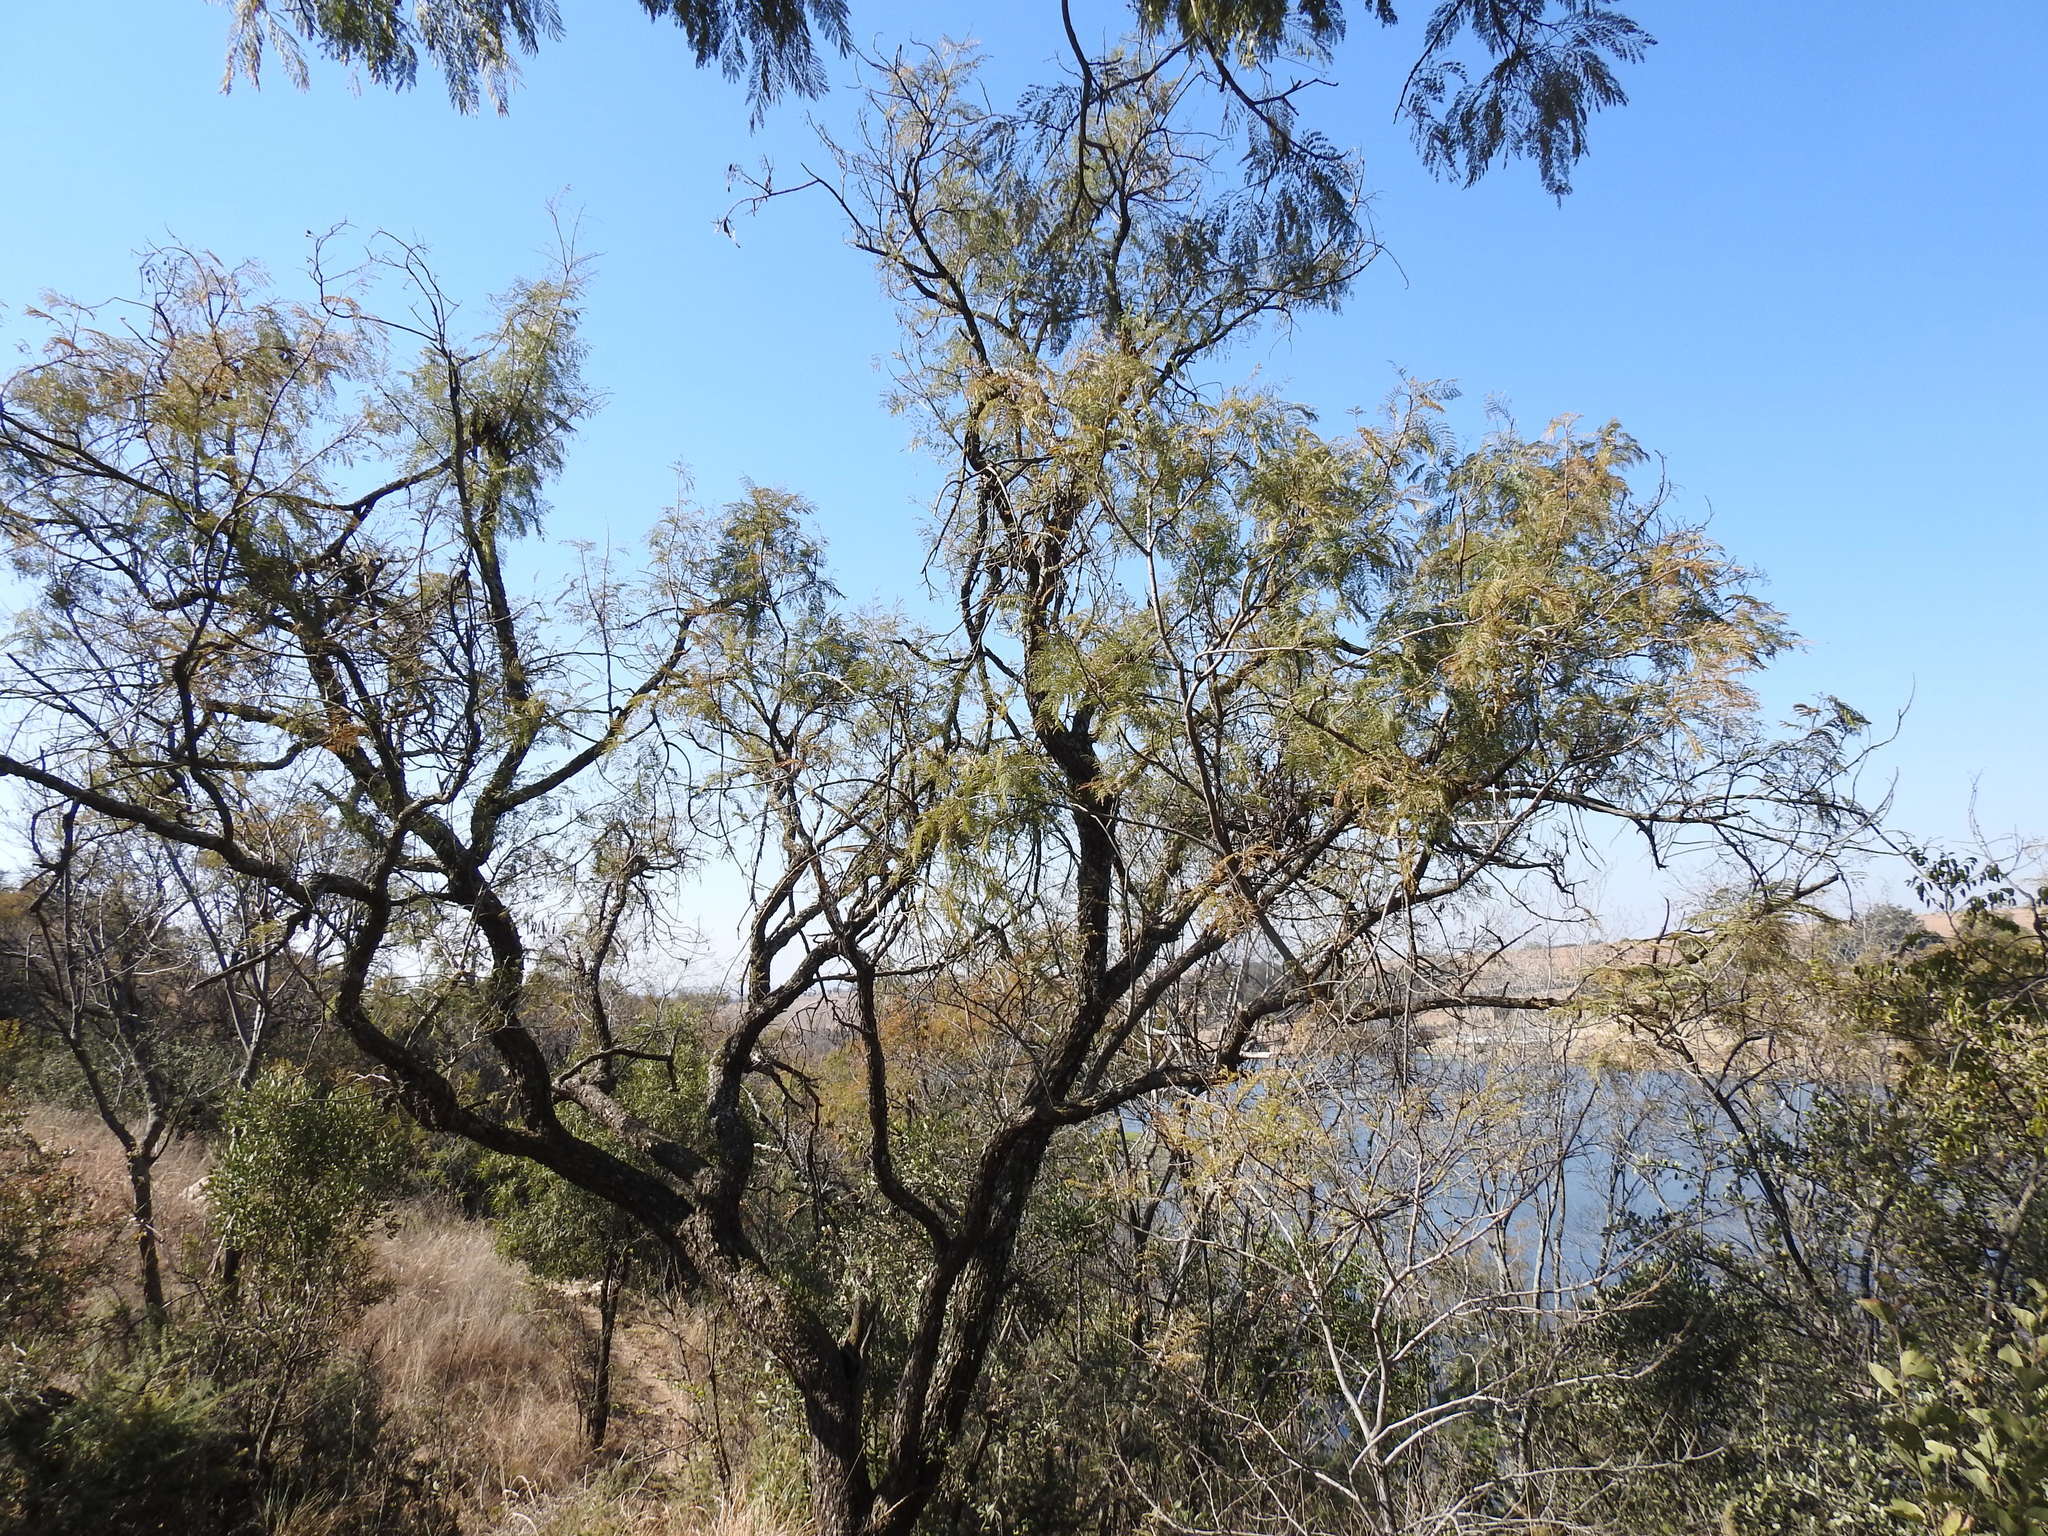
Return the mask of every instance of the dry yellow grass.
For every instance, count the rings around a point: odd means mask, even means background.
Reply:
[[[639,1402],[636,1412],[620,1403],[606,1454],[594,1460],[584,1447],[569,1330],[577,1326],[576,1303],[535,1285],[524,1268],[498,1254],[485,1227],[422,1208],[380,1245],[379,1259],[394,1289],[367,1317],[361,1331],[405,1430],[431,1454],[468,1530],[495,1536],[796,1536],[797,1528],[764,1499],[683,1497],[672,1476],[702,1431],[691,1425],[688,1407],[654,1362],[678,1341],[646,1326],[620,1329],[614,1384]],[[681,1483],[702,1488],[702,1479],[683,1474]]]
[[[68,1169],[86,1184],[93,1197],[125,1216],[129,1195],[123,1156],[116,1140],[96,1116],[89,1112],[35,1104],[24,1109],[22,1128],[46,1150],[68,1154]],[[160,1227],[176,1226],[196,1233],[204,1221],[203,1180],[211,1160],[203,1144],[195,1138],[174,1139],[156,1164],[155,1183]]]
[[[132,1199],[122,1150],[112,1135],[93,1113],[44,1105],[26,1107],[21,1128],[45,1150],[65,1155],[65,1170],[78,1180],[86,1207],[87,1230],[100,1255],[97,1272],[106,1279],[111,1296],[132,1308],[140,1305],[140,1285],[132,1222]],[[211,1161],[203,1144],[194,1138],[173,1141],[156,1163],[153,1178],[155,1221],[167,1284],[174,1284],[182,1267],[203,1241],[205,1225],[204,1178]]]
[[[370,1350],[396,1416],[442,1473],[466,1485],[452,1490],[473,1506],[496,1507],[506,1499],[563,1487],[582,1471],[585,1458],[571,1359],[558,1323],[552,1323],[524,1270],[496,1252],[486,1228],[426,1212],[415,1212],[379,1248],[379,1259],[393,1289],[365,1318],[358,1340]]]
[[[723,1500],[705,1509],[667,1501],[651,1489],[595,1483],[506,1512],[487,1536],[802,1536],[805,1528],[786,1519],[765,1502],[748,1499]]]
[[[713,1426],[686,1380],[709,1368],[717,1349],[715,1333],[692,1312],[628,1320],[616,1340],[614,1433],[603,1457],[592,1457],[584,1443],[577,1377],[578,1331],[592,1326],[583,1299],[536,1283],[525,1268],[497,1252],[488,1227],[430,1203],[410,1207],[375,1251],[389,1291],[365,1316],[349,1341],[373,1361],[396,1431],[419,1449],[414,1470],[439,1488],[468,1531],[481,1536],[795,1536],[800,1527],[766,1500],[747,1497],[751,1434],[742,1383],[734,1382],[736,1419],[721,1424],[723,1456],[708,1445]],[[119,1145],[91,1113],[34,1105],[24,1115],[24,1128],[44,1148],[64,1152],[87,1202],[89,1239],[102,1254],[111,1298],[138,1303],[127,1178]],[[205,1178],[211,1160],[203,1142],[190,1138],[169,1147],[155,1169],[157,1224],[175,1309],[180,1278],[207,1264]],[[319,1509],[295,1514],[292,1536],[319,1536]],[[710,1492],[724,1481],[735,1490],[730,1498]]]

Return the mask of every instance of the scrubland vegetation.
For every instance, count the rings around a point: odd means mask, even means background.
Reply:
[[[1361,167],[1300,116],[1301,82],[1342,28],[1333,6],[1140,6],[1127,44],[1091,51],[1070,23],[1058,78],[999,108],[966,47],[865,60],[863,107],[796,182],[762,171],[734,216],[811,196],[875,265],[901,327],[894,393],[941,487],[892,610],[847,601],[809,503],[763,481],[717,506],[679,505],[564,558],[538,541],[577,427],[598,405],[577,327],[594,275],[567,242],[547,271],[464,308],[413,242],[330,235],[290,282],[186,246],[147,252],[132,302],[43,302],[29,360],[0,387],[0,528],[13,558],[0,761],[20,864],[0,904],[0,1527],[41,1536],[1215,1533],[1447,1536],[2048,1531],[2048,926],[2008,867],[1912,846],[1864,792],[1870,720],[1831,696],[1771,720],[1751,687],[1795,635],[1745,569],[1677,511],[1620,425],[1462,423],[1450,385],[1417,378],[1340,432],[1245,372],[1239,344],[1339,306],[1377,254]],[[1428,161],[1466,181],[1519,156],[1558,194],[1641,31],[1597,5],[1449,3],[1437,11],[1401,103]],[[503,88],[509,48],[554,35],[551,7],[237,6],[237,59],[310,44],[404,85],[425,51],[462,105]],[[767,101],[823,84],[813,43],[845,41],[840,7],[651,6]],[[1658,935],[1599,931],[1588,882],[1622,841],[1706,891]],[[678,935],[689,880],[710,870],[737,891],[730,986],[695,986]],[[1927,914],[1861,902],[1854,877],[1884,857]],[[1532,933],[1600,938],[1534,966]]]
[[[1323,1027],[1199,1099],[1137,1111],[1066,1144],[1036,1198],[969,1439],[925,1519],[941,1530],[1724,1531],[2024,1530],[2048,1435],[2041,1291],[2048,1241],[2040,1206],[2048,943],[1961,888],[1942,936],[1883,907],[1856,921],[1732,908],[1582,976],[1573,1005],[1475,1047]],[[0,1290],[8,1331],[3,1517],[24,1531],[778,1532],[807,1529],[806,1446],[800,1407],[757,1340],[729,1327],[660,1250],[584,1194],[509,1159],[450,1155],[398,1117],[371,1076],[335,1068],[318,1013],[282,1014],[249,1087],[207,1009],[202,958],[159,949],[136,1001],[186,1024],[133,1054],[53,1017],[48,953],[16,905],[12,1034]],[[815,1092],[809,1188],[792,1183],[778,1238],[878,1319],[866,1349],[880,1376],[901,1368],[889,1307],[915,1262],[843,1172],[866,1156],[858,1051],[822,1026],[784,1049]],[[991,1110],[967,1020],[890,1014],[927,1119],[955,1136]],[[127,1123],[142,1073],[178,1074],[178,1122],[149,1169],[162,1310],[152,1313],[138,1263],[135,1183],[102,1115]],[[631,1034],[712,1031],[719,1003],[614,997]]]

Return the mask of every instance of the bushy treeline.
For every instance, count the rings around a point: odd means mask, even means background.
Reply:
[[[1063,1136],[1032,1206],[970,1439],[922,1521],[929,1531],[1689,1532],[2040,1531],[2048,1519],[2048,1213],[2048,941],[1972,891],[1977,871],[1944,865],[1952,916],[1933,933],[1887,909],[1850,925],[1770,901],[1729,902],[1661,941],[1605,949],[1568,1006],[1496,1033],[1312,1027],[1206,1099],[1138,1102],[1116,1122]],[[745,1508],[757,1524],[798,1523],[805,1468],[798,1409],[759,1344],[693,1311],[694,1280],[616,1211],[525,1160],[453,1152],[392,1112],[378,1078],[326,1046],[317,955],[260,980],[220,963],[217,871],[143,882],[114,839],[9,896],[0,1289],[6,1337],[0,1523],[20,1532],[444,1532],[506,1528],[696,1530]],[[582,1447],[543,1489],[493,1477],[489,1445],[446,1432],[457,1401],[411,1400],[363,1320],[412,1284],[390,1235],[427,1208],[445,1225],[487,1224],[500,1250],[524,1263],[572,1392]],[[898,1297],[923,1281],[903,1213],[866,1189],[862,1068],[829,999],[772,1045],[780,1094],[750,1108],[777,1194],[754,1239],[789,1282],[845,1303],[848,1340],[885,1393],[909,1354]],[[884,1007],[901,1104],[900,1173],[942,1201],[1012,1088],[991,1002],[1022,1006],[1000,968],[894,988]],[[687,1142],[717,999],[607,995],[615,1092]],[[684,1346],[666,1359],[668,1408],[637,1400],[618,1422],[620,1338],[657,1317]],[[125,1176],[112,1204],[23,1112],[89,1111]],[[204,1148],[205,1177],[175,1221],[151,1181],[171,1153]],[[457,1006],[394,974],[387,1007]],[[573,1037],[590,998],[561,975],[559,1029]],[[489,1092],[490,1054],[476,1052],[472,1091]]]

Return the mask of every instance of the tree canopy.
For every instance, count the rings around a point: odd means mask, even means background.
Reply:
[[[1533,161],[1547,191],[1569,192],[1571,170],[1586,152],[1591,115],[1628,100],[1616,69],[1640,61],[1654,40],[1624,13],[1598,0],[1436,0],[1396,109],[1432,170],[1469,185],[1508,159]],[[442,76],[452,105],[470,113],[486,102],[505,112],[517,79],[517,60],[562,37],[564,21],[554,0],[234,0],[225,86],[239,77],[258,82],[266,57],[274,57],[296,85],[308,83],[308,51],[360,70],[376,85],[409,89],[424,66]],[[784,96],[818,96],[828,84],[826,56],[850,51],[852,18],[843,0],[637,0],[649,19],[678,27],[696,63],[743,83],[756,116]],[[1272,64],[1324,63],[1348,26],[1342,0],[1230,0],[1223,4],[1135,0],[1135,21],[1149,40],[1203,54],[1220,88],[1275,127],[1292,120],[1291,99],[1301,83],[1271,88],[1261,77]],[[1393,0],[1363,0],[1362,13],[1385,28],[1400,21]],[[1076,35],[1071,3],[1061,1],[1069,36]]]
[[[0,395],[0,519],[32,593],[0,693],[20,724],[0,772],[65,807],[205,856],[278,902],[273,951],[320,942],[327,1013],[423,1125],[544,1169],[637,1222],[681,1276],[769,1353],[802,1406],[819,1529],[882,1536],[917,1524],[985,1405],[985,1377],[1055,1169],[1083,1138],[1139,1109],[1227,1089],[1281,1038],[1357,1040],[1419,1009],[1554,1001],[1483,994],[1448,939],[1461,913],[1541,879],[1569,892],[1598,823],[1637,829],[1660,856],[1690,842],[1793,887],[1860,821],[1842,785],[1860,719],[1830,706],[1784,737],[1762,729],[1743,679],[1789,639],[1742,569],[1631,483],[1643,453],[1617,425],[1452,437],[1438,385],[1412,383],[1375,423],[1334,435],[1275,393],[1217,381],[1231,345],[1261,326],[1337,302],[1370,257],[1353,161],[1241,109],[1222,53],[1176,41],[1074,60],[1067,78],[998,111],[957,48],[876,66],[862,125],[807,192],[832,198],[901,312],[900,395],[944,473],[926,571],[948,617],[925,624],[843,602],[802,499],[771,488],[660,521],[636,569],[587,568],[552,595],[520,590],[512,552],[545,523],[548,488],[592,402],[575,327],[585,276],[571,255],[466,330],[415,248],[383,240],[347,271],[322,246],[303,297],[185,249],[156,253],[134,305],[49,308],[47,350]],[[738,987],[701,1053],[617,1025],[603,1000],[622,922],[658,901],[670,871],[715,858],[750,878]],[[830,1097],[802,1042],[821,1028],[848,1049],[853,1076]],[[619,1068],[649,1061],[693,1108],[655,1115]],[[569,974],[585,1003],[564,1013],[551,978]]]
[[[15,576],[0,682],[0,778],[25,805],[34,872],[6,894],[3,1065],[39,1050],[122,1149],[145,1324],[137,1376],[186,1351],[175,1433],[23,1352],[0,1372],[0,1508],[100,1519],[68,1481],[128,1491],[178,1459],[122,1440],[205,1448],[188,1507],[255,1509],[380,1431],[343,1342],[383,1295],[374,1228],[408,1191],[461,1200],[562,1302],[571,1336],[596,1288],[583,1439],[616,1446],[611,1359],[636,1310],[692,1308],[793,1461],[816,1536],[1155,1530],[1498,1536],[1511,1532],[1951,1529],[2041,1491],[2045,922],[2023,929],[2003,867],[1921,859],[1952,920],[1938,937],[1902,908],[1839,923],[1813,904],[1872,829],[1855,789],[1867,721],[1832,697],[1767,720],[1751,684],[1796,637],[1749,571],[1672,505],[1646,451],[1618,421],[1462,422],[1450,383],[1417,377],[1338,427],[1236,366],[1240,347],[1344,302],[1376,257],[1361,166],[1296,108],[1348,20],[1335,0],[1139,1],[1131,37],[1096,49],[1068,11],[1059,72],[1001,104],[970,44],[859,58],[859,106],[794,183],[763,170],[742,205],[819,202],[875,270],[898,327],[892,395],[938,485],[893,607],[848,600],[811,502],[767,464],[718,503],[651,509],[628,543],[537,558],[596,390],[581,335],[593,275],[573,247],[481,305],[451,294],[415,242],[327,236],[292,281],[176,244],[146,253],[130,300],[41,302],[39,350],[0,384],[0,526]],[[1593,0],[1439,0],[1401,102],[1427,162],[1462,182],[1521,157],[1558,193],[1647,37]],[[242,0],[235,67],[324,53],[395,89],[440,72],[458,109],[506,103],[516,61],[562,32],[549,0]],[[761,106],[821,89],[852,24],[839,1],[642,0]],[[69,1348],[67,1175],[0,1103],[0,1153],[20,1176],[0,1310]],[[1655,934],[1584,946],[1543,974],[1514,925],[1589,918],[1598,866],[1618,841],[1711,870],[1717,891]],[[661,996],[687,880],[715,868],[736,886],[729,987]],[[200,1245],[161,1235],[155,1169],[188,1131],[214,1137]],[[442,1529],[430,1476],[398,1469],[323,1530]],[[1971,1458],[1932,1448],[1967,1422],[1996,1427]]]

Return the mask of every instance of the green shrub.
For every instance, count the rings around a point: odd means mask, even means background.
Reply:
[[[8,1478],[0,1490],[0,1530],[45,1536],[229,1536],[257,1531],[258,1492],[244,1439],[236,1434],[219,1396],[158,1365],[109,1373],[78,1398],[47,1389],[13,1411],[4,1438]]]

